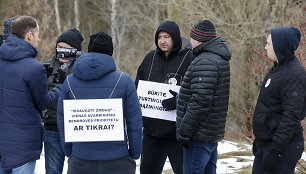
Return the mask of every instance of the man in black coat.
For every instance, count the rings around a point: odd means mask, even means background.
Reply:
[[[306,73],[305,69],[294,55],[294,51],[298,48],[301,36],[299,29],[292,27],[279,27],[271,30],[271,34],[268,36],[265,48],[267,52],[267,57],[275,63],[264,79],[257,102],[253,119],[253,131],[255,138],[253,145],[253,151],[255,158],[253,168],[253,174],[259,174],[263,173],[274,174],[292,174],[299,159],[304,149],[303,129],[300,122],[305,118],[306,106]]]
[[[139,80],[149,81],[168,84],[169,83],[173,83],[180,85],[186,70],[193,58],[190,43],[186,45],[182,43],[179,27],[174,21],[164,21],[156,31],[155,38],[156,49],[147,54],[138,69],[135,83],[137,87]],[[175,121],[170,121],[161,119],[151,118],[145,115],[143,116],[143,147],[141,161],[140,172],[143,174],[161,174],[167,155],[169,159],[174,172],[177,174],[182,174],[183,159],[182,148],[181,144],[175,139],[176,125]],[[163,100],[162,105],[166,110],[174,110],[176,107],[176,92],[171,91],[173,97]]]
[[[204,20],[195,25],[191,28],[190,37],[194,55],[196,56],[186,71],[180,90],[177,103],[177,139],[184,144],[183,152],[184,160],[183,171],[186,173],[200,174],[207,173],[212,174],[216,173],[217,150],[218,142],[222,140],[224,136],[226,119],[227,115],[230,84],[230,68],[229,61],[231,57],[231,53],[224,40],[220,37],[216,36],[216,31],[214,25],[208,20]]]
[[[60,174],[62,173],[65,157],[61,144],[57,124],[57,103],[47,108],[45,115],[43,119],[45,129],[46,129],[44,137],[45,162],[46,174]],[[46,67],[47,71],[48,84],[49,88],[53,88],[56,84],[62,84],[68,75],[71,74],[73,65],[75,61],[75,57],[69,57],[57,58],[55,53],[53,58],[49,59],[44,63]],[[76,29],[70,29],[63,32],[58,38],[56,42],[56,48],[72,48],[77,49],[80,53],[82,49],[81,42],[84,40],[80,31]]]

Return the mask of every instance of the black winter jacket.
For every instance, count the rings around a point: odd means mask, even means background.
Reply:
[[[60,70],[62,65],[59,60],[55,58],[51,58],[44,62],[45,66],[47,64],[49,64],[49,66],[46,66],[47,71],[48,85],[49,89],[52,89],[55,85],[61,83],[58,81],[62,81],[63,82],[66,78],[66,76],[72,73],[72,68],[74,61],[74,59],[68,68],[67,72],[63,71]],[[48,130],[58,131],[57,124],[57,103],[53,105],[49,107],[48,107],[45,113],[43,120],[45,129]]]
[[[294,55],[294,51],[298,48],[300,42],[301,36],[299,29],[292,27],[279,27],[271,30],[271,35],[273,47],[277,60],[278,60],[266,76],[263,82],[257,102],[253,119],[253,132],[255,136],[255,142],[256,146],[269,146],[269,152],[282,154],[285,147],[288,143],[295,142],[303,142],[303,130],[300,122],[305,118],[306,110],[306,73],[305,69]]]
[[[172,23],[165,21],[158,29],[155,36],[156,50],[150,51],[145,57],[138,69],[136,78],[135,83],[137,87],[139,80],[143,80],[162,83],[168,83],[168,79],[178,71],[177,75],[175,77],[179,85],[181,84],[184,74],[193,58],[193,55],[191,49],[191,44],[182,44],[182,39],[180,35],[179,28],[174,27]],[[175,122],[171,121],[164,120],[151,118],[147,117],[143,117],[143,133],[148,135],[162,137],[175,137],[176,130],[176,126]],[[159,49],[157,41],[158,37],[158,33],[163,30],[171,35],[173,42],[173,48],[168,57]],[[151,64],[152,66],[152,70],[150,75]],[[186,38],[183,43],[186,43]],[[154,62],[152,60],[154,56]],[[180,66],[181,62],[183,64]]]
[[[300,121],[304,119],[306,112],[306,72],[299,62],[297,58],[293,56],[286,61],[279,65],[276,64],[269,72],[266,76],[262,84],[253,119],[253,132],[256,138],[256,146],[269,146],[272,142],[277,143],[281,151],[289,142],[294,142],[303,141],[303,129]]]
[[[191,63],[183,79],[183,82],[178,96],[177,107],[177,136],[188,138],[193,141],[198,141],[210,143],[214,143],[220,141],[224,136],[226,119],[228,106],[230,83],[230,68],[229,61],[231,57],[231,53],[224,40],[220,37],[217,37],[209,41],[201,44],[194,48],[193,52],[196,57],[194,59]]]

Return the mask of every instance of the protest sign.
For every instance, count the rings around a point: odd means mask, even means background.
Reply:
[[[139,100],[141,107],[142,113],[144,117],[147,117],[160,119],[172,121],[176,121],[176,110],[169,111],[165,111],[165,110],[161,104],[164,99],[168,99],[174,96],[168,90],[172,90],[176,92],[180,92],[179,91],[180,86],[161,83],[146,81],[140,80],[138,84],[137,91]]]
[[[65,142],[81,142],[104,141],[124,141],[124,132],[122,104],[122,99],[89,99],[87,100],[64,100],[64,122],[65,138]]]

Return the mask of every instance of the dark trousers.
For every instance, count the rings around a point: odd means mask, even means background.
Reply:
[[[60,136],[58,132],[56,131],[52,131],[46,130],[45,133],[44,138],[44,142],[45,160],[45,164],[46,174],[62,174],[65,158],[64,152],[63,152],[60,140]]]
[[[181,144],[177,141],[175,137],[168,138],[160,137],[156,137],[147,135],[143,135],[143,146],[141,158],[140,173],[143,174],[161,174],[167,157],[168,156],[170,163],[175,174],[182,174],[183,172],[183,152]]]
[[[295,142],[287,145],[283,153],[277,169],[273,174],[290,174],[294,174],[295,167],[302,154],[304,150],[304,142]],[[268,173],[264,172],[263,168],[262,159],[264,153],[267,153],[269,147],[257,147],[252,171],[252,174],[271,174],[273,173]]]
[[[114,160],[86,160],[78,158],[72,155],[71,155],[68,160],[68,170],[67,174],[135,174],[136,166],[134,159],[129,155],[123,158]]]

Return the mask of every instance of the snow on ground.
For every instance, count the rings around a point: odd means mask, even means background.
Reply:
[[[252,166],[254,158],[254,156],[233,156],[235,155],[231,156],[232,157],[218,159],[217,164],[217,174],[230,174],[237,173],[237,170],[248,166]],[[245,144],[240,144],[233,142],[224,140],[224,141],[219,142],[218,147],[218,154],[220,155],[232,152],[236,152],[251,151],[252,147],[251,145]],[[41,156],[41,159],[36,162],[35,174],[45,174],[44,164],[45,160],[44,159],[44,151]],[[169,161],[167,158],[162,174],[173,174],[172,169]],[[139,169],[140,164],[140,160],[136,160],[137,165],[136,174],[140,174]],[[65,163],[64,167],[63,174],[67,174],[67,157]],[[306,153],[304,152],[302,156],[302,160],[303,158],[306,162]]]

